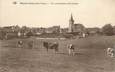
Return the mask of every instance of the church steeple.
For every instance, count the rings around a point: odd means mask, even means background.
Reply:
[[[71,16],[70,21],[74,22],[73,15],[71,13]]]
[[[69,32],[73,32],[73,30],[74,20],[72,14],[71,15],[69,22]]]

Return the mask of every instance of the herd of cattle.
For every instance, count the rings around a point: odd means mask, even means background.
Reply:
[[[55,51],[55,53],[59,52],[59,43],[57,42],[49,42],[43,41],[42,46],[46,49],[47,53],[49,49],[51,49]],[[75,46],[73,44],[69,44],[67,47],[69,55],[75,55],[75,51],[73,50],[75,50]],[[23,48],[23,46],[24,42],[20,40],[18,41],[16,46],[19,48]],[[34,46],[34,42],[33,41],[29,41],[31,42],[27,42],[29,43],[27,44],[30,49],[32,49]]]
[[[45,40],[42,44],[45,49],[46,49],[47,53],[49,49],[52,49],[56,52],[55,53],[59,52],[59,43],[57,42],[47,42]],[[73,44],[69,44],[67,47],[68,51],[68,54],[72,56],[76,55],[75,54],[75,46]],[[115,58],[115,51],[114,47],[112,48],[106,48],[106,55],[113,58],[114,56]],[[23,40],[22,42],[21,40],[17,42],[17,47],[22,48],[23,48],[23,43],[24,45]],[[35,42],[31,41],[28,43],[28,47],[30,47],[32,49],[34,47],[34,43]]]

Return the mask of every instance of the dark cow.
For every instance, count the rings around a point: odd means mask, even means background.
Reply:
[[[48,42],[43,42],[43,46],[47,49],[47,53],[48,51],[49,46]]]
[[[58,52],[58,48],[59,44],[57,42],[51,43],[47,42],[43,42],[43,45],[47,50],[48,53],[48,49],[54,49],[56,51],[54,52]]]

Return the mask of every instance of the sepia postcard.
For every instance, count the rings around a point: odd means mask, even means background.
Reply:
[[[0,0],[0,72],[115,72],[115,0]]]

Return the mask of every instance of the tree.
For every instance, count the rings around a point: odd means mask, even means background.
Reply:
[[[113,33],[115,36],[115,26],[113,26]]]
[[[111,24],[106,24],[106,25],[102,27],[102,31],[104,35],[109,35],[109,36],[113,35],[113,28]]]

